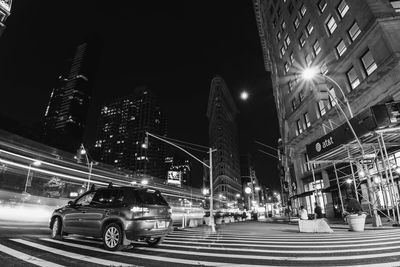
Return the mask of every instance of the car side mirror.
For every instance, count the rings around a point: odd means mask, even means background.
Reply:
[[[71,207],[75,206],[74,203],[74,201],[68,201],[68,206],[72,206]]]

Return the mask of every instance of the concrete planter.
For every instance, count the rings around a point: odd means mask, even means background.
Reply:
[[[357,215],[359,214],[351,214],[346,217],[346,218],[348,222],[350,231],[353,231],[360,232],[364,231],[366,216],[365,214]]]

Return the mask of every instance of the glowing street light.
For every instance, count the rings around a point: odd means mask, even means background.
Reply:
[[[346,182],[347,184],[351,184],[352,183],[352,179],[347,179]]]
[[[242,91],[240,95],[240,98],[245,101],[248,99],[249,95],[247,91]]]
[[[145,186],[146,185],[148,184],[148,180],[144,179],[141,181],[141,185]]]
[[[209,193],[209,189],[207,188],[203,188],[202,191],[203,195],[208,195]]]

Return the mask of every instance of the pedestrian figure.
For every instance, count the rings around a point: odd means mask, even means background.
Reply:
[[[307,210],[303,207],[305,206],[301,206],[299,212],[299,216],[301,220],[308,220],[308,214]]]
[[[315,207],[314,212],[317,219],[322,218],[323,218],[322,214],[322,210],[320,206],[319,206],[317,202],[315,202]]]

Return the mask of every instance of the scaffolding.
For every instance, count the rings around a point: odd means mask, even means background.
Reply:
[[[394,224],[399,224],[400,217],[399,208],[399,186],[398,182],[400,171],[400,127],[385,127],[387,128],[370,131],[359,138],[360,143],[356,140],[352,140],[333,149],[315,157],[308,161],[313,177],[315,184],[315,164],[323,164],[325,169],[332,168],[334,175],[334,179],[330,179],[330,185],[322,190],[315,190],[316,196],[321,192],[330,192],[338,190],[341,210],[345,211],[342,191],[342,187],[345,183],[348,187],[353,187],[356,199],[368,205],[370,216],[378,215],[386,217]],[[341,169],[347,166],[351,172],[343,172]]]

